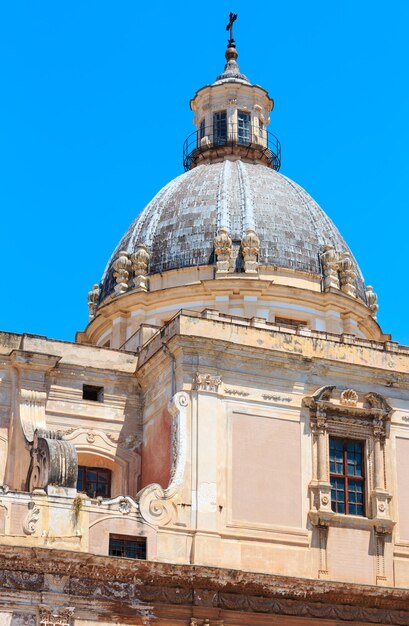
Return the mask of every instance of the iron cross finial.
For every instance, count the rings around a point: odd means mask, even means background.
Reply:
[[[231,11],[229,17],[229,22],[226,27],[226,31],[230,30],[230,38],[228,42],[228,46],[231,47],[235,47],[235,44],[233,34],[233,25],[237,18],[237,14],[232,13]]]

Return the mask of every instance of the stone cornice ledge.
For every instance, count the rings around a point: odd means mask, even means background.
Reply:
[[[128,605],[131,612],[135,602],[153,605],[177,605],[186,607],[186,617],[196,607],[206,607],[210,613],[216,609],[263,614],[287,615],[404,626],[409,626],[409,589],[390,588],[252,573],[204,566],[182,565],[114,558],[68,551],[6,546],[1,546],[0,551],[0,607],[10,600],[10,593],[17,597],[22,592],[26,597],[49,590],[48,578],[59,579],[58,594],[66,595],[71,604],[83,605],[85,598],[96,597],[103,603],[121,602],[123,612]]]

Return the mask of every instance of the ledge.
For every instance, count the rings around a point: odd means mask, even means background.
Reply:
[[[173,604],[187,618],[193,614],[194,607],[205,607],[209,613],[223,609],[227,621],[231,612],[260,614],[299,615],[305,617],[394,624],[402,626],[409,626],[409,589],[380,587],[245,572],[237,570],[191,565],[181,565],[98,556],[91,554],[41,548],[32,548],[1,546],[0,551],[0,606],[8,606],[12,599],[21,604],[37,601],[45,591],[58,594],[59,602],[66,596],[68,602],[79,607],[89,605],[90,598],[98,611],[112,612],[121,607],[121,614],[135,615],[135,603],[142,608],[148,604],[157,611],[171,613]],[[50,589],[50,581],[59,587]]]

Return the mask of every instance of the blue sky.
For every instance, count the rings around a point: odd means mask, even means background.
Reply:
[[[205,3],[72,0],[68,2],[14,0],[0,5],[0,54],[4,64],[0,86],[0,202],[3,225],[0,258],[3,269],[3,286],[0,304],[0,328],[7,331],[36,333],[70,341],[87,323],[86,295],[93,282],[98,282],[110,254],[132,220],[163,185],[182,171],[182,142],[193,129],[189,101],[197,89],[213,80],[223,67],[226,42],[225,26],[230,9],[239,14],[235,32],[241,71],[268,90],[276,103],[269,128],[281,139],[283,154],[282,172],[306,188],[333,219],[356,256],[368,284],[372,284],[380,299],[379,323],[399,342],[409,345],[407,267],[409,137],[408,42],[407,31],[409,7],[407,0],[385,2],[365,0],[295,0],[257,4],[241,1],[211,0]]]

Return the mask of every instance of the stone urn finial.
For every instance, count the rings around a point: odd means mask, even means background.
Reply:
[[[249,228],[244,236],[241,243],[241,251],[244,263],[244,269],[245,273],[250,273],[254,274],[257,273],[258,265],[258,260],[260,248],[260,240],[257,235],[253,229]]]
[[[222,274],[227,273],[231,271],[232,259],[232,240],[226,227],[220,227],[217,234],[214,240],[214,248],[217,260],[217,267],[216,274]]]
[[[140,290],[147,291],[148,287],[148,278],[147,278],[150,255],[145,244],[140,242],[135,252],[131,256],[132,269],[134,274],[133,284],[135,288]]]
[[[128,288],[129,275],[129,271],[131,267],[131,262],[127,251],[120,251],[118,256],[113,265],[114,272],[113,275],[116,280],[117,284],[115,288],[115,293],[119,295],[126,292]]]
[[[88,293],[88,300],[89,318],[90,322],[95,316],[98,304],[100,292],[99,284],[94,284],[91,289]]]
[[[379,308],[379,306],[377,303],[378,299],[377,294],[373,291],[373,287],[369,285],[365,287],[365,293],[367,301],[368,306],[371,312],[371,315],[376,321],[377,317],[377,312]]]

